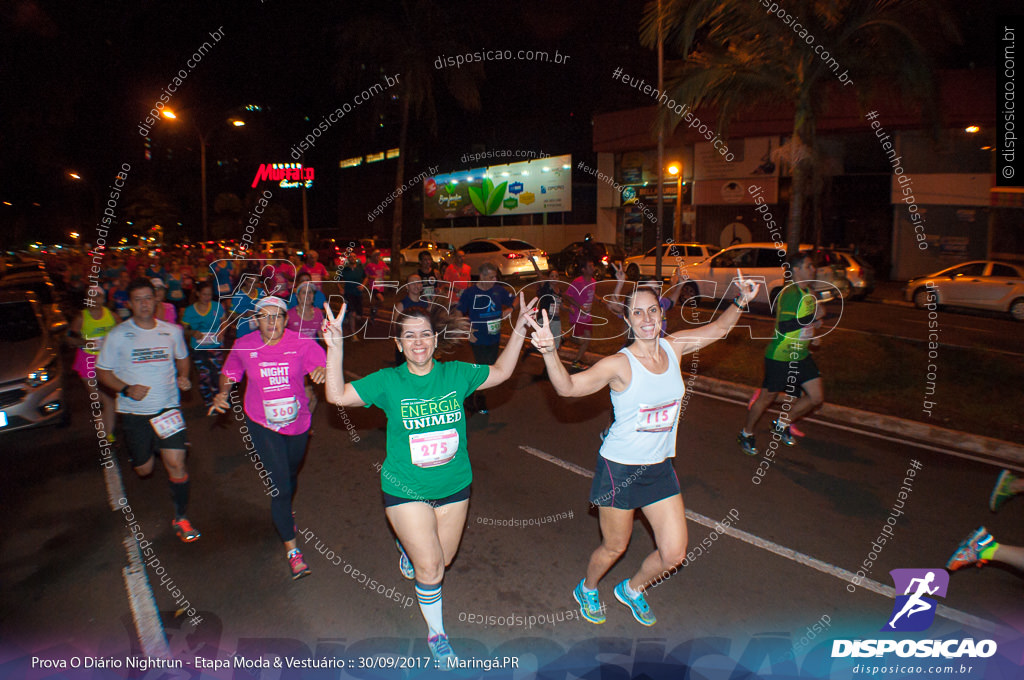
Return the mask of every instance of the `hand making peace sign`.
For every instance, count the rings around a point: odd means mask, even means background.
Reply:
[[[343,343],[344,333],[342,329],[342,324],[347,308],[347,304],[343,302],[339,313],[336,317],[332,312],[329,301],[324,303],[325,315],[325,319],[322,325],[321,331],[325,342],[330,348],[339,349],[343,349]]]

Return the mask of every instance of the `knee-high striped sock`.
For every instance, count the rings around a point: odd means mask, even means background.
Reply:
[[[416,580],[415,589],[422,614],[427,624],[431,634],[445,634],[443,624],[443,614],[442,587],[441,583],[433,585],[425,585]]]

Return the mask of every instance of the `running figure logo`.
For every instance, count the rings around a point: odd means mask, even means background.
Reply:
[[[950,574],[945,569],[895,569],[889,572],[893,579],[896,592],[903,594],[896,596],[891,619],[881,631],[923,632],[933,624],[937,606],[937,601],[928,596],[946,597]]]

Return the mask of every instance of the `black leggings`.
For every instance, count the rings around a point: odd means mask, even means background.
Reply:
[[[295,524],[292,515],[292,501],[296,489],[298,470],[304,458],[309,434],[308,431],[294,435],[281,434],[256,423],[246,416],[246,420],[254,447],[250,455],[257,454],[264,468],[270,473],[268,479],[271,485],[267,491],[271,498],[271,510],[274,526],[284,542],[295,539]],[[276,489],[278,493],[272,493]]]

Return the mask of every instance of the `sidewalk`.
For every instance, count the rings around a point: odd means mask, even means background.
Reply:
[[[879,432],[932,447],[963,452],[978,458],[1024,471],[1024,446],[1011,442],[936,426],[911,420],[833,404],[825,402],[811,417],[821,419],[859,429]],[[745,405],[757,388],[746,385],[697,375],[694,386],[696,391],[722,397],[736,399]],[[564,363],[568,363],[575,354],[575,349],[562,348],[558,352]],[[603,355],[587,352],[584,357],[589,366],[601,359]]]
[[[905,300],[903,290],[906,282],[898,281],[876,281],[875,288],[872,292],[863,302],[885,304],[914,308],[914,304]]]

